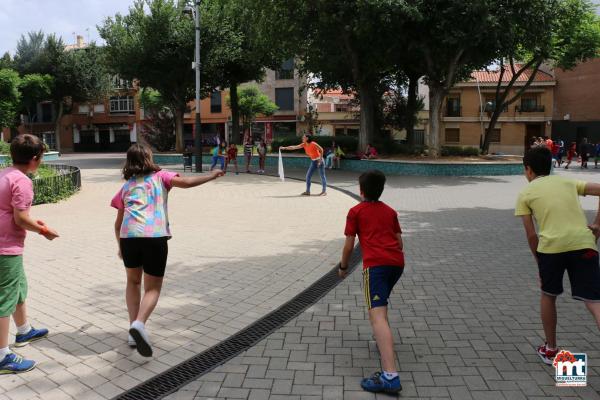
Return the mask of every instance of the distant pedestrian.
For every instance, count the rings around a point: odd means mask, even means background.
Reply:
[[[566,152],[565,145],[564,141],[560,138],[559,138],[557,142],[559,147],[558,162],[558,166],[560,167],[562,163]]]
[[[126,300],[130,325],[128,343],[131,347],[136,347],[141,356],[150,357],[153,352],[145,326],[159,299],[166,267],[168,250],[168,241],[171,237],[168,218],[167,202],[169,190],[174,187],[189,188],[198,186],[222,176],[224,171],[216,169],[205,175],[190,177],[180,177],[177,173],[165,171],[153,162],[152,153],[149,147],[141,144],[133,144],[127,151],[126,161],[123,171],[123,177],[126,181],[120,190],[112,199],[111,206],[117,209],[117,216],[114,225],[119,257],[123,260],[127,275]],[[141,291],[142,277],[144,282],[144,293],[142,297]]]
[[[591,151],[590,152],[590,148],[588,144],[587,138],[583,138],[579,148],[580,162],[581,160],[580,168],[585,169],[589,168],[588,167],[588,163]]]
[[[253,142],[252,137],[250,133],[248,133],[245,137],[243,146],[245,159],[246,161],[246,173],[251,173],[250,169],[250,165],[253,154],[254,143]]]
[[[530,249],[538,266],[539,278],[541,289],[541,315],[545,336],[545,343],[537,348],[537,352],[544,363],[551,364],[559,350],[556,339],[557,312],[556,307],[556,298],[563,293],[563,278],[565,269],[568,273],[573,299],[583,301],[600,329],[600,268],[596,242],[600,232],[600,208],[593,223],[590,227],[577,196],[600,196],[600,184],[574,180],[551,174],[551,153],[545,148],[535,148],[526,153],[523,159],[526,177],[529,183],[519,194],[514,215],[521,217]]]
[[[265,171],[265,167],[267,150],[267,146],[264,140],[261,139],[261,140],[257,146],[257,153],[259,157],[259,166],[258,173],[262,175]]]
[[[577,153],[576,148],[577,150],[576,143],[574,142],[572,142],[567,151],[567,161],[565,167],[565,169],[569,169],[568,168],[571,163],[573,159],[573,158],[577,156]]]
[[[237,156],[238,152],[237,145],[231,143],[228,148],[227,151],[227,155],[224,172],[227,172],[228,165],[231,163],[235,163],[235,174],[237,175],[239,174],[238,167]]]
[[[281,150],[295,150],[303,148],[306,154],[311,160],[311,162],[306,177],[306,191],[301,194],[303,196],[310,196],[311,180],[314,172],[317,168],[320,174],[322,187],[322,191],[318,196],[326,196],[327,182],[325,174],[325,169],[323,157],[323,148],[314,141],[311,135],[306,134],[302,136],[302,143],[294,146],[280,147]]]
[[[19,347],[48,336],[48,329],[34,329],[28,321],[25,302],[28,294],[28,286],[23,264],[23,256],[26,232],[30,231],[38,233],[50,241],[58,237],[58,233],[43,223],[32,218],[29,213],[34,198],[33,185],[27,174],[35,173],[41,163],[44,152],[44,144],[35,136],[23,133],[12,140],[10,150],[13,166],[0,170],[0,374],[22,373],[33,369],[36,365],[35,361],[22,358],[11,351],[8,346],[10,318],[11,314],[17,329],[14,347]]]
[[[402,233],[396,211],[379,200],[384,188],[386,179],[383,173],[376,170],[364,172],[359,178],[359,185],[362,202],[349,210],[346,221],[345,234],[346,238],[338,273],[341,278],[346,276],[350,258],[353,250],[356,236],[358,236],[363,260],[363,271],[364,293],[370,321],[381,359],[382,371],[362,380],[361,386],[365,391],[373,392],[398,393],[402,388],[396,365],[393,338],[388,319],[388,300],[393,288],[403,273],[405,264],[403,249]]]
[[[213,148],[212,153],[212,158],[213,162],[210,168],[211,172],[215,167],[218,161],[220,164],[220,169],[224,171],[225,158],[227,149],[227,145],[226,142],[220,142],[218,145]]]
[[[555,167],[559,167],[560,166],[559,159],[560,146],[559,146],[558,142],[554,141],[552,145],[552,149],[551,150],[553,163]]]
[[[598,162],[600,159],[600,141],[596,143],[596,144],[594,147],[594,157],[595,167],[593,168],[597,169],[598,167]]]

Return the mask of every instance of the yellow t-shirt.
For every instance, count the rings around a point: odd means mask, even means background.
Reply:
[[[584,249],[597,249],[595,238],[591,230],[587,227],[588,223],[577,196],[584,196],[585,182],[573,180],[554,175],[537,178],[528,184],[520,193],[517,200],[514,216],[533,215],[538,226],[539,241],[537,251],[541,253],[553,254]]]

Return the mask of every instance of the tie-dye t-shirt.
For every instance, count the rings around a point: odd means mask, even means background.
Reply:
[[[179,174],[162,170],[142,177],[131,177],[114,197],[111,202],[112,207],[125,210],[120,232],[120,238],[161,237],[171,237],[169,226],[167,206],[168,198],[168,192],[172,187],[171,182],[173,177],[179,176]]]

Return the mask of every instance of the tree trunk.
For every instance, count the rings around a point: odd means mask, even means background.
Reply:
[[[409,76],[409,82],[407,95],[406,124],[407,139],[409,146],[413,147],[415,144],[414,130],[414,126],[416,122],[417,104],[417,100],[418,76],[412,75],[414,76]]]
[[[442,88],[434,85],[430,85],[429,90],[429,128],[428,141],[429,153],[431,157],[439,157],[440,153],[440,140],[442,129],[442,105],[445,95],[445,90]]]
[[[176,147],[176,152],[183,152],[184,150],[183,132],[184,120],[184,109],[180,107],[177,107],[174,112],[175,116],[175,125]],[[200,127],[195,127],[195,134],[200,136],[201,132]]]
[[[231,142],[235,144],[241,144],[240,125],[239,107],[238,98],[238,94],[237,90],[238,86],[237,83],[232,83],[230,87],[230,100],[232,120],[232,133]]]
[[[58,102],[58,110],[55,122],[55,143],[56,151],[61,152],[61,142],[60,133],[61,123],[64,112],[64,105],[62,100]]]
[[[360,112],[360,123],[359,142],[358,146],[359,151],[363,151],[370,142],[371,144],[375,131],[375,118],[376,106],[373,93],[373,86],[367,83],[361,83],[359,86]]]

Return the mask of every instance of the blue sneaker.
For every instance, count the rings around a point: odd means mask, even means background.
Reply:
[[[368,378],[364,378],[361,382],[361,386],[365,391],[377,393],[377,392],[392,393],[399,393],[402,389],[399,376],[396,377],[391,380],[389,380],[384,377],[382,372],[375,372],[372,376]]]
[[[43,328],[41,329],[36,329],[32,327],[28,333],[24,334],[17,334],[16,337],[14,347],[22,347],[34,341],[47,337],[48,333],[49,333],[48,329]]]
[[[13,353],[9,353],[11,354],[6,355],[2,361],[0,361],[0,374],[13,374],[25,372],[32,370],[36,365],[35,361],[31,360],[27,360]]]

